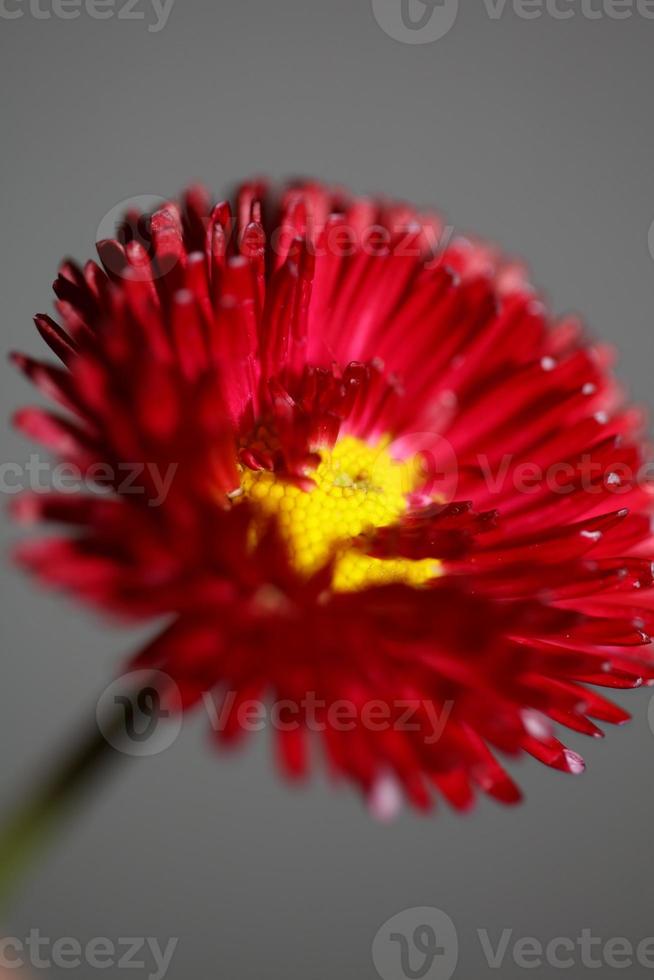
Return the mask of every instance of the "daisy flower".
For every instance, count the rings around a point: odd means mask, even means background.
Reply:
[[[598,722],[621,723],[629,717],[596,688],[635,688],[654,679],[649,633],[653,625],[651,495],[642,411],[627,405],[611,373],[611,351],[589,338],[576,318],[553,319],[521,267],[481,242],[449,236],[439,216],[399,203],[361,198],[311,182],[290,184],[276,194],[257,181],[217,205],[197,186],[151,215],[128,214],[115,239],[98,243],[99,264],[64,262],[54,285],[58,320],[38,315],[35,325],[62,365],[16,356],[18,366],[59,408],[21,410],[16,425],[84,475],[86,493],[26,493],[15,507],[20,519],[57,522],[62,532],[20,546],[20,559],[39,579],[121,619],[156,622],[157,634],[130,666],[164,671],[177,687],[186,711],[211,699],[222,721],[213,734],[225,745],[245,734],[244,712],[253,702],[277,706],[272,736],[281,767],[295,779],[305,775],[319,751],[329,772],[358,785],[378,816],[392,815],[400,798],[427,810],[440,795],[456,808],[469,808],[479,790],[509,804],[521,795],[497,756],[529,755],[562,772],[580,773],[583,759],[561,741],[561,729],[600,737]]]

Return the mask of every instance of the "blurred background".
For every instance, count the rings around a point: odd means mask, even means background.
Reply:
[[[609,2],[565,0],[527,19],[512,3],[451,4],[434,11],[415,0],[402,22],[400,0],[246,0],[232,5],[196,0],[114,2],[79,8],[44,0],[6,0],[0,15],[0,63],[3,81],[2,347],[44,354],[30,316],[51,310],[50,285],[61,256],[90,257],[100,220],[120,202],[137,195],[171,196],[198,177],[220,195],[234,180],[255,174],[310,175],[439,207],[458,232],[475,231],[527,259],[556,312],[580,310],[595,332],[621,348],[620,375],[638,401],[651,400],[654,291],[654,147],[651,106],[654,23],[636,3],[619,20]],[[618,699],[635,713],[635,721],[600,744],[569,738],[590,764],[582,778],[565,777],[530,762],[513,768],[528,796],[523,807],[507,811],[485,801],[466,819],[442,810],[427,820],[405,812],[391,827],[374,824],[355,794],[331,789],[319,775],[304,789],[289,789],[272,771],[267,735],[256,737],[239,756],[219,756],[209,749],[206,719],[191,720],[171,747],[155,757],[128,761],[82,811],[31,877],[2,928],[6,936],[121,940],[128,936],[178,941],[166,977],[361,980],[377,976],[370,947],[384,921],[410,907],[433,906],[450,915],[459,935],[459,977],[486,976],[490,969],[477,936],[485,928],[496,946],[505,928],[522,937],[624,937],[635,943],[654,933],[651,845],[654,811],[654,740],[647,717],[650,694],[641,691]],[[92,707],[138,636],[108,628],[66,602],[39,592],[11,567],[7,552],[17,533],[3,520],[3,639],[0,808],[9,804]],[[8,366],[2,369],[2,418],[36,396]],[[35,449],[2,427],[2,461],[23,464]],[[143,953],[133,976],[157,975],[152,956]],[[508,952],[501,976],[512,979],[525,973]],[[35,973],[58,980],[72,970],[54,966]],[[552,964],[531,971],[535,977],[560,975]],[[106,980],[124,975],[116,962],[102,971]],[[625,971],[629,977],[648,975],[642,964]],[[86,963],[76,973],[90,978],[97,972]]]

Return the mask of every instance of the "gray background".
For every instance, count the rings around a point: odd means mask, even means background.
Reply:
[[[651,396],[653,270],[647,234],[654,215],[652,107],[654,20],[522,20],[510,12],[492,21],[480,3],[464,3],[453,31],[435,44],[407,45],[390,38],[378,27],[367,0],[243,0],[235,4],[177,0],[165,30],[150,34],[144,21],[0,19],[0,61],[3,79],[2,347],[42,352],[29,317],[51,307],[50,283],[61,255],[89,256],[99,219],[118,202],[135,194],[171,195],[196,176],[219,192],[240,175],[307,173],[440,206],[458,230],[474,230],[527,257],[557,311],[581,309],[596,332],[621,347],[621,375],[639,401]],[[652,855],[654,740],[647,723],[648,692],[622,697],[637,719],[601,744],[570,738],[586,754],[590,771],[576,780],[527,762],[515,768],[529,798],[522,808],[508,811],[486,802],[463,820],[444,810],[428,820],[405,813],[391,828],[373,824],[353,792],[331,790],[319,776],[304,790],[289,790],[271,770],[267,736],[259,736],[241,756],[220,757],[208,749],[204,722],[190,722],[175,745],[162,755],[130,764],[83,811],[24,889],[4,930],[19,937],[36,927],[50,937],[180,937],[170,978],[372,979],[371,941],[383,921],[408,906],[438,906],[455,919],[462,948],[458,977],[488,975],[474,931],[509,927],[518,936],[577,936],[584,927],[602,937],[654,935]],[[93,702],[134,639],[33,588],[5,560],[3,569],[2,784],[0,803],[6,805]],[[35,397],[24,381],[2,368],[2,417]],[[3,428],[2,459],[25,461],[32,447]],[[500,975],[519,978],[525,972],[509,962]],[[533,976],[560,975],[547,967]],[[636,966],[626,976],[647,975]]]

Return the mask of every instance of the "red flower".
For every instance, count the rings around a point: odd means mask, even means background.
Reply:
[[[460,239],[441,247],[442,223],[407,206],[346,197],[313,183],[291,186],[276,200],[259,184],[247,184],[233,203],[214,206],[197,187],[149,217],[129,215],[117,240],[98,244],[101,265],[65,263],[55,284],[60,322],[38,315],[39,331],[65,367],[15,358],[27,375],[66,409],[63,415],[30,408],[19,413],[17,424],[110,493],[29,495],[19,502],[18,515],[69,525],[65,535],[22,546],[21,557],[41,578],[111,612],[134,618],[169,616],[170,622],[135,662],[161,668],[178,683],[186,706],[212,691],[224,699],[219,738],[227,742],[243,732],[243,708],[250,699],[265,698],[278,706],[275,742],[289,774],[305,773],[307,741],[322,743],[330,768],[359,784],[381,813],[391,805],[398,786],[417,807],[429,807],[435,788],[457,807],[467,808],[477,787],[506,803],[519,799],[519,791],[492,753],[529,754],[561,771],[579,772],[584,764],[553,735],[554,723],[588,735],[602,735],[594,721],[621,723],[629,717],[588,685],[630,689],[654,678],[648,633],[653,623],[651,491],[645,470],[641,412],[625,405],[609,370],[610,352],[588,340],[574,318],[553,322],[522,272],[486,246]]]

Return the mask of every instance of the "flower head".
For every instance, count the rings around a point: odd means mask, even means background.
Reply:
[[[242,707],[257,697],[280,706],[274,738],[285,770],[298,777],[308,769],[307,743],[322,742],[330,770],[359,784],[381,816],[392,810],[399,792],[424,809],[439,792],[458,808],[468,807],[478,788],[507,803],[520,793],[495,756],[527,753],[560,771],[579,772],[584,763],[555,736],[556,725],[598,737],[597,721],[619,723],[629,717],[593,689],[636,687],[654,678],[648,632],[652,625],[651,488],[646,478],[642,413],[626,405],[610,372],[610,351],[590,341],[573,317],[554,322],[520,268],[481,243],[444,239],[441,219],[400,204],[353,198],[311,182],[288,186],[278,197],[256,182],[214,207],[198,187],[149,216],[129,214],[116,239],[98,243],[101,264],[64,262],[55,285],[59,322],[38,315],[36,326],[64,366],[15,357],[22,370],[64,410],[23,409],[17,416],[18,427],[76,466],[90,486],[85,494],[24,495],[17,515],[63,523],[65,534],[21,546],[21,559],[41,578],[117,615],[134,619],[168,617],[165,627],[134,662],[163,669],[175,680],[188,707],[210,692],[221,699],[221,741],[243,734]]]

